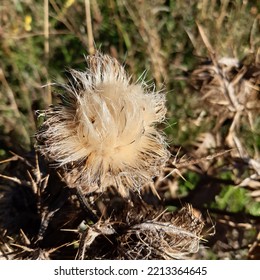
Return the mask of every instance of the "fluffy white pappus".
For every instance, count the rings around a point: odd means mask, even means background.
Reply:
[[[166,111],[165,102],[165,94],[156,91],[143,82],[131,84],[125,70],[116,59],[98,53],[87,57],[88,67],[87,72],[71,71],[73,79],[68,85],[63,85],[64,91],[61,95],[61,104],[50,107],[45,113],[46,119],[36,135],[39,145],[39,150],[51,161],[63,167],[64,173],[73,182],[71,186],[79,183],[86,193],[95,190],[104,190],[111,185],[116,187],[123,195],[127,195],[129,189],[140,191],[141,186],[156,176],[169,158],[169,154],[163,134],[156,129],[156,125],[164,120]]]

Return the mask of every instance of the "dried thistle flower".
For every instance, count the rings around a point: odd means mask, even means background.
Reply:
[[[165,212],[160,214],[159,216],[149,220],[145,219],[132,226],[124,236],[121,236],[121,252],[125,256],[122,258],[131,259],[182,259],[186,258],[191,254],[198,252],[200,243],[203,238],[202,233],[205,224],[202,219],[201,215],[195,212],[191,205],[187,205],[176,213]],[[153,216],[157,213],[154,211]]]
[[[176,213],[166,212],[147,205],[140,201],[133,206],[125,205],[124,210],[105,220],[99,220],[96,224],[89,226],[85,231],[81,233],[81,240],[77,256],[78,259],[129,259],[181,259],[188,258],[190,255],[198,252],[200,243],[203,238],[202,232],[205,225],[200,214],[196,213],[189,204]]]
[[[155,125],[163,121],[166,113],[165,102],[165,95],[155,91],[152,87],[147,85],[143,82],[131,84],[130,79],[123,68],[116,59],[99,53],[87,57],[88,67],[87,72],[71,71],[73,82],[61,86],[66,90],[61,96],[61,104],[50,107],[45,113],[46,119],[36,136],[40,151],[51,161],[63,168],[65,176],[72,186],[76,183],[81,185],[85,193],[97,190],[103,190],[112,185],[116,186],[121,193],[126,195],[130,189],[139,191],[141,185],[157,175],[169,156],[163,135],[157,131]]]

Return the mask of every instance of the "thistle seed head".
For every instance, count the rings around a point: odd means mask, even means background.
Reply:
[[[154,126],[164,120],[166,111],[164,93],[156,92],[153,87],[147,85],[143,82],[131,83],[124,69],[115,58],[98,53],[87,57],[88,69],[84,72],[71,70],[72,80],[66,85],[61,85],[64,90],[60,97],[62,103],[50,107],[45,113],[45,121],[36,135],[39,145],[39,150],[52,162],[63,168],[65,177],[70,179],[70,185],[80,184],[85,192],[96,190],[103,190],[112,185],[116,187],[123,194],[127,194],[129,189],[140,191],[142,185],[157,175],[169,157],[164,137]]]

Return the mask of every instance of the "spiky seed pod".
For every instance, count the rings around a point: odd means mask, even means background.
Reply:
[[[190,254],[197,253],[199,249],[200,242],[202,239],[202,232],[205,225],[200,214],[196,213],[194,209],[189,204],[176,213],[165,212],[159,216],[157,212],[157,217],[149,220],[147,218],[140,221],[130,227],[125,235],[120,237],[120,242],[119,243],[121,247],[119,251],[124,255],[120,257],[128,259],[182,259],[187,258]],[[152,211],[153,215],[155,215],[157,211]],[[130,216],[131,212],[127,215]]]
[[[95,190],[102,190],[111,185],[116,186],[121,193],[126,195],[130,189],[139,191],[142,184],[156,176],[169,157],[164,137],[156,128],[156,124],[164,120],[166,111],[164,94],[155,91],[154,87],[148,86],[143,82],[132,84],[124,69],[115,58],[98,53],[87,57],[88,67],[87,72],[71,71],[74,81],[62,86],[65,90],[61,96],[61,103],[48,109],[45,113],[46,119],[36,136],[39,144],[39,149],[50,161],[55,162],[66,171],[65,176],[70,179],[70,186],[76,183],[81,185],[85,193]]]
[[[77,256],[78,259],[128,259],[166,259],[184,259],[189,257],[190,255],[198,252],[200,243],[203,238],[202,232],[205,225],[200,214],[196,213],[189,204],[176,213],[166,212],[162,212],[154,207],[146,205],[140,201],[133,206],[126,204],[123,211],[119,212],[112,217],[105,220],[100,220],[88,228],[87,231],[81,233],[81,242]]]

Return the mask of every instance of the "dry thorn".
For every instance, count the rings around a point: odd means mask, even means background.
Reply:
[[[29,168],[33,169],[33,166],[26,158],[19,155],[11,151],[10,152],[14,157],[18,157],[16,158],[18,159],[25,163]]]
[[[16,161],[20,158],[16,155],[13,156],[13,157],[0,161],[0,164],[12,162],[10,161]]]
[[[12,181],[19,184],[20,185],[22,185],[23,184],[21,180],[15,177],[5,176],[7,175],[0,174],[0,178],[1,177],[8,180]]]

